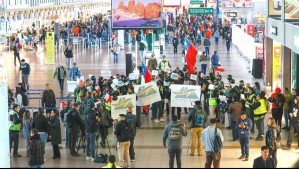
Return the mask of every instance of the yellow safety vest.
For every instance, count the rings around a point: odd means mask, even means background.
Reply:
[[[217,106],[217,99],[215,98],[210,98],[209,101],[209,106]]]
[[[254,111],[254,115],[258,115],[256,116],[258,117],[254,117],[254,119],[255,121],[261,118],[258,116],[259,115],[267,113],[267,108],[266,103],[264,99],[259,99],[261,100],[257,100],[260,102],[261,106],[260,106],[256,109]]]
[[[166,67],[169,67],[169,65],[168,61],[163,62],[162,60],[161,63],[161,70],[164,71]]]
[[[21,129],[21,123],[17,124],[14,124],[13,121],[11,121],[10,117],[9,120],[10,124],[9,122],[10,126],[9,124],[10,130],[15,131],[20,131]],[[17,113],[13,110],[9,112],[10,116],[12,116],[16,114],[18,119],[19,119],[19,117],[18,113]]]
[[[107,102],[105,104],[106,110],[111,111],[111,104]]]
[[[255,94],[251,94],[248,98],[248,101],[252,102],[253,101],[253,97],[255,97]],[[253,104],[251,103],[247,104],[245,104],[246,109],[247,108],[251,108],[249,107]]]

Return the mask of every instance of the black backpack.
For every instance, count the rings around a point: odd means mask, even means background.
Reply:
[[[134,138],[133,133],[133,129],[131,125],[132,124],[126,123],[124,124],[123,125],[123,129],[121,133],[121,137],[120,135],[121,140],[125,140],[132,139]]]
[[[278,108],[282,108],[284,104],[284,98],[282,94],[277,94],[277,96],[275,100],[274,99],[274,103]]]
[[[20,92],[22,93],[20,93],[22,97],[23,106],[28,106],[29,104],[29,100],[28,96],[24,93]]]

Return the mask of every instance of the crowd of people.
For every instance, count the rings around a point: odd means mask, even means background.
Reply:
[[[195,70],[196,80],[192,79],[186,65],[171,70],[172,66],[164,54],[159,64],[153,53],[147,65],[151,71],[158,70],[158,75],[152,75],[152,82],[156,82],[162,100],[150,105],[152,111],[151,118],[156,123],[165,122],[164,117],[168,117],[170,122],[165,128],[163,135],[164,148],[168,147],[169,159],[169,167],[174,168],[174,160],[176,156],[178,168],[181,168],[182,138],[187,135],[186,124],[181,122],[181,116],[182,108],[187,115],[191,130],[191,151],[190,156],[195,156],[196,149],[199,157],[206,153],[206,162],[205,167],[211,167],[212,162],[215,167],[220,167],[221,150],[224,137],[217,125],[224,124],[228,118],[227,129],[232,131],[232,141],[239,141],[241,152],[239,159],[249,160],[249,146],[250,138],[253,138],[257,128],[256,141],[265,141],[265,146],[261,148],[262,156],[254,161],[254,167],[276,167],[278,163],[277,154],[278,143],[281,141],[282,117],[284,111],[287,123],[284,129],[289,130],[288,140],[285,149],[290,149],[295,133],[299,134],[299,118],[297,114],[299,106],[299,99],[294,92],[290,93],[287,87],[283,95],[278,87],[272,96],[267,99],[265,93],[258,82],[252,85],[241,80],[237,86],[231,74],[226,81],[214,68],[218,67],[220,58],[216,50],[209,60],[209,44],[204,42],[205,50],[200,57],[202,64],[201,71]],[[86,160],[95,161],[97,148],[96,144],[100,138],[100,146],[107,147],[108,128],[114,124],[111,115],[111,100],[117,100],[117,96],[134,94],[134,86],[141,84],[142,75],[136,80],[132,80],[124,75],[117,74],[109,78],[98,77],[92,76],[84,82],[80,81],[74,92],[74,100],[68,100],[67,105],[59,112],[56,108],[55,94],[47,84],[42,96],[42,109],[35,113],[34,117],[30,118],[30,113],[23,108],[23,96],[29,88],[28,79],[30,72],[29,64],[22,60],[21,70],[24,77],[23,82],[17,87],[15,96],[10,90],[9,99],[12,106],[10,112],[10,149],[14,145],[13,157],[21,157],[18,151],[19,133],[20,129],[26,137],[26,148],[30,166],[40,166],[44,164],[45,145],[50,138],[53,148],[53,159],[60,159],[61,157],[58,145],[62,143],[60,123],[64,122],[66,146],[70,148],[70,154],[74,157],[81,156],[78,152],[82,140],[86,139]],[[231,32],[228,26],[223,27],[209,16],[192,16],[190,20],[182,16],[176,26],[168,25],[167,30],[169,40],[173,39],[171,43],[176,47],[180,38],[188,37],[196,46],[196,42],[201,42],[201,38],[210,39],[214,34],[216,46],[218,45],[219,35],[223,35],[229,50],[231,39]],[[137,115],[132,115],[134,107],[128,107],[127,112],[120,114],[113,134],[117,137],[118,160],[121,167],[131,167],[131,162],[135,162],[134,141],[138,128],[142,125],[140,119],[141,114],[149,115],[149,108],[136,106]],[[201,96],[192,109],[176,107],[171,104],[171,84],[190,85],[197,85],[201,87]],[[66,76],[74,79],[80,78],[81,73],[75,62],[71,69],[69,64],[66,70],[60,63],[56,69],[53,77],[58,79],[62,93]],[[272,108],[272,117],[267,120],[268,127],[266,131],[264,125],[266,113]],[[114,79],[124,82],[122,86],[112,86]],[[115,157],[111,156],[109,166],[115,166]],[[170,73],[175,73],[179,76],[174,80]],[[210,59],[210,69],[207,71],[207,64]],[[219,145],[214,142],[217,137]],[[198,147],[196,148],[196,139],[198,139]],[[173,49],[175,54],[178,49]],[[116,56],[114,62],[118,61]]]

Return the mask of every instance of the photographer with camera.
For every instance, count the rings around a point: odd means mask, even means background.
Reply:
[[[98,127],[97,124],[100,120],[100,119],[97,115],[95,109],[95,105],[96,104],[92,103],[89,105],[89,109],[84,112],[84,120],[83,120],[85,127],[86,138],[87,142],[86,147],[86,160],[94,161],[95,156],[96,158],[95,149],[95,145],[97,130]]]
[[[250,131],[252,126],[252,122],[248,117],[247,119],[247,115],[244,111],[241,115],[241,117],[237,122],[236,126],[238,129],[239,140],[241,147],[241,152],[242,154],[240,158],[238,159],[246,159],[243,161],[248,161],[249,159],[249,147],[250,135]]]
[[[80,116],[79,109],[80,111],[80,104],[78,103],[74,103],[74,106],[72,110],[70,110],[69,114],[67,119],[68,119],[67,123],[69,123],[70,142],[69,144],[70,148],[70,152],[73,157],[76,157],[81,156],[75,150],[76,144],[78,140],[79,134],[79,129],[81,129],[82,135],[81,133],[81,137],[85,136],[85,132],[84,124],[81,117]]]

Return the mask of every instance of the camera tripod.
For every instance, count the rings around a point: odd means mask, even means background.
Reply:
[[[85,136],[81,136],[77,145],[77,154],[81,148],[82,146],[83,150],[83,153],[85,153],[86,147],[86,137]]]

